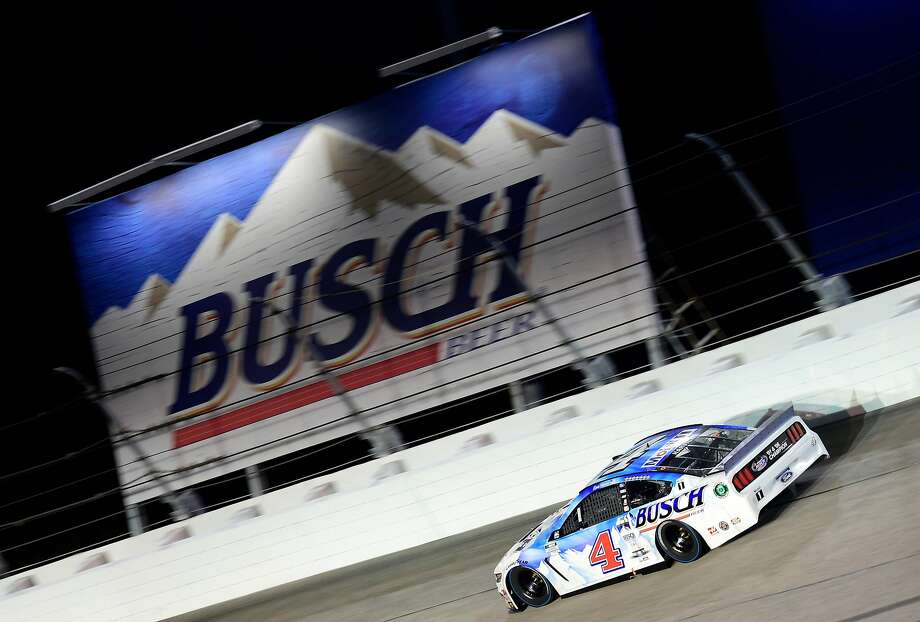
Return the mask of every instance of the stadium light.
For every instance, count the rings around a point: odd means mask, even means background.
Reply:
[[[400,73],[443,57],[463,50],[499,37],[503,34],[502,29],[495,27],[491,27],[486,31],[441,47],[379,69],[378,73],[379,77],[383,78]]]

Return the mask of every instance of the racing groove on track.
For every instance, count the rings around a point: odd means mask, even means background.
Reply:
[[[920,494],[920,407],[916,402],[871,418],[847,418],[818,430],[834,458],[811,469],[799,481],[799,495],[792,503],[776,503],[763,511],[761,525],[693,563],[669,568],[563,599],[537,611],[530,609],[514,620],[608,621],[612,619],[717,621],[724,620],[826,620],[838,622],[920,620],[920,540],[917,536]],[[482,529],[313,578],[286,589],[258,595],[194,615],[182,616],[175,621],[208,620],[231,622],[401,621],[509,620],[509,616],[491,581],[494,565],[508,547],[549,512],[549,508]]]

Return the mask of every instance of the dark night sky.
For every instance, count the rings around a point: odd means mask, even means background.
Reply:
[[[249,120],[303,121],[360,100],[390,85],[375,78],[376,68],[495,26],[535,31],[594,8],[604,40],[610,78],[621,119],[628,158],[634,162],[680,141],[685,131],[708,131],[771,109],[778,105],[755,3],[568,2],[537,9],[534,2],[440,2],[369,3],[302,3],[166,2],[94,8],[82,3],[32,13],[7,25],[28,34],[16,53],[17,104],[24,108],[8,121],[19,145],[12,183],[17,198],[8,208],[15,220],[7,223],[17,278],[8,292],[14,368],[7,373],[15,398],[0,427],[71,399],[76,388],[46,372],[57,365],[73,366],[92,378],[91,355],[62,219],[47,214],[42,207],[47,203],[173,149]],[[701,160],[671,173],[636,182],[636,191],[646,229],[668,249],[750,219],[750,213],[724,179],[705,180],[718,172],[714,161]],[[79,407],[5,430],[0,475],[52,459],[104,438],[103,421],[91,408]],[[793,232],[805,228],[803,213],[791,207],[799,202],[784,132],[777,131],[740,145],[734,153]],[[104,442],[91,454],[0,483],[3,503],[111,466],[110,451]],[[119,508],[117,495],[93,505],[0,531],[0,549]],[[674,257],[684,271],[768,241],[761,227],[746,227]],[[20,565],[119,533],[124,519],[119,517],[6,556]],[[113,474],[35,501],[0,509],[0,524],[95,494],[118,484]],[[766,265],[782,265],[782,256],[770,250],[720,270],[701,274],[691,282],[697,291],[709,292]],[[782,273],[709,300],[715,313],[797,284],[796,274]],[[729,332],[783,316],[779,309],[759,309],[756,313],[728,316],[723,323]],[[780,115],[770,114],[723,136],[730,141],[782,123]],[[695,151],[687,148],[678,154],[637,166],[632,175],[638,179]],[[789,308],[807,308],[811,302],[803,294],[788,301]]]

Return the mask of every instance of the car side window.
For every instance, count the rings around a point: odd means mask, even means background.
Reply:
[[[625,484],[627,501],[630,508],[638,507],[664,497],[670,494],[672,486],[670,482],[658,480],[648,479],[644,480],[627,481]]]
[[[554,537],[564,537],[579,530],[608,520],[624,512],[619,485],[613,485],[593,492],[583,499],[569,515]]]

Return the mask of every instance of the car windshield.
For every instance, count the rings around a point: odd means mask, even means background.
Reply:
[[[665,434],[662,433],[642,440],[631,448],[626,453],[614,457],[611,463],[606,466],[596,477],[596,479],[602,476],[621,471],[627,467],[636,459],[640,456],[652,445],[664,438]]]
[[[677,449],[657,466],[661,470],[674,470],[690,473],[702,473],[720,464],[735,447],[751,434],[752,430],[714,427],[702,428],[699,434]]]

